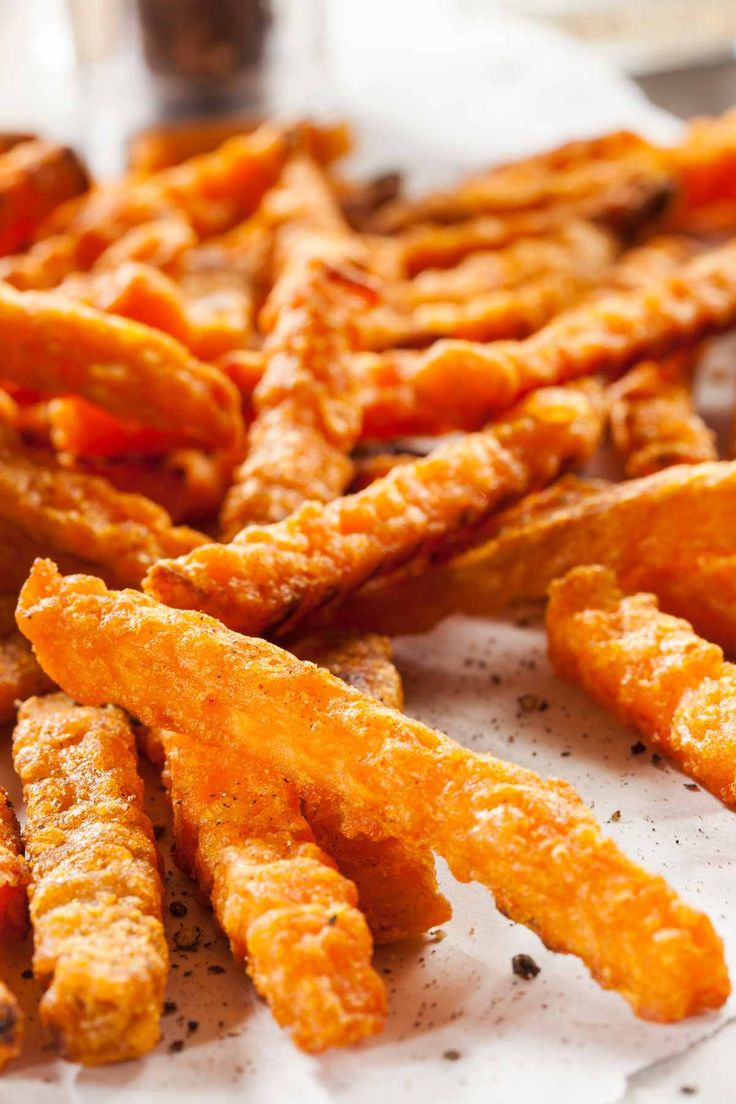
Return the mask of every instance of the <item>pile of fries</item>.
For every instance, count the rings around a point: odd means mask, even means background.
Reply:
[[[157,1043],[168,968],[158,854],[137,767],[141,755],[160,768],[172,804],[176,862],[195,880],[273,1017],[310,1053],[356,1042],[381,1030],[387,1013],[385,986],[372,964],[373,944],[419,936],[449,920],[450,906],[435,880],[437,854],[459,881],[481,881],[505,915],[531,928],[551,949],[579,956],[602,987],[618,991],[640,1017],[666,1023],[720,1008],[730,992],[722,944],[709,919],[620,852],[569,784],[467,749],[405,715],[389,635],[465,608],[489,615],[513,599],[545,597],[551,662],[725,803],[736,806],[736,668],[723,655],[736,652],[736,462],[718,458],[714,435],[697,412],[692,392],[708,339],[736,327],[736,114],[693,123],[674,148],[617,132],[481,172],[440,193],[407,199],[397,173],[364,182],[347,179],[338,164],[351,145],[347,128],[310,122],[181,126],[140,135],[122,180],[94,183],[74,153],[26,134],[0,138],[0,722],[14,726],[13,757],[27,815],[22,835],[6,795],[0,793],[0,940],[20,940],[31,925],[43,1025],[63,1055],[90,1066],[141,1056]],[[19,1054],[23,1026],[15,997],[0,981],[0,1064]],[[621,474],[615,483],[578,475],[609,437]]]

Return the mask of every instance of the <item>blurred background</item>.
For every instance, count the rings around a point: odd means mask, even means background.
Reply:
[[[3,0],[0,4],[0,128],[39,130],[77,145],[98,173],[114,173],[123,165],[126,140],[137,130],[160,119],[217,113],[350,114],[364,139],[361,168],[376,168],[396,159],[417,164],[416,183],[434,182],[452,161],[454,169],[473,164],[491,149],[495,157],[513,156],[543,143],[620,125],[636,125],[660,137],[677,127],[672,117],[720,112],[736,101],[736,3],[729,0],[473,0]]]

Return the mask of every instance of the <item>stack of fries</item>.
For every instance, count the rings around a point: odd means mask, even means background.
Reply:
[[[21,939],[30,916],[44,1027],[65,1056],[92,1065],[140,1056],[157,1044],[168,963],[157,852],[136,763],[143,754],[161,769],[173,809],[176,860],[210,900],[217,920],[276,1019],[307,1052],[352,1043],[380,1031],[387,1013],[385,986],[372,964],[373,944],[422,935],[451,916],[434,874],[438,854],[458,880],[484,883],[503,914],[531,928],[553,950],[579,955],[600,985],[618,991],[640,1017],[666,1023],[721,1007],[730,990],[721,941],[707,918],[619,851],[569,784],[466,749],[405,715],[388,635],[403,631],[408,610],[432,618],[467,608],[490,614],[511,599],[551,597],[547,610],[551,661],[727,804],[736,805],[736,670],[721,650],[736,652],[736,463],[721,458],[692,397],[706,341],[736,323],[736,114],[693,123],[677,147],[658,147],[631,133],[609,134],[476,174],[443,192],[409,200],[396,174],[366,183],[347,179],[337,165],[351,143],[345,126],[222,123],[160,130],[138,137],[122,180],[93,184],[73,153],[25,134],[0,138],[0,721],[14,723],[13,754],[27,809],[23,837],[5,794],[0,794],[0,939]],[[0,981],[0,1064],[19,1053],[22,1024],[16,1000]],[[608,431],[622,477],[614,483],[573,474],[594,457]]]

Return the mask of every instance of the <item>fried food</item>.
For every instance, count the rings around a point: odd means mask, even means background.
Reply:
[[[162,890],[152,827],[143,807],[143,786],[137,773],[133,733],[123,712],[114,706],[92,709],[79,706],[61,693],[23,702],[13,740],[14,766],[22,781],[26,813],[25,841],[31,874],[30,911],[34,935],[33,972],[46,988],[40,1007],[42,1023],[66,1056],[85,1065],[99,1065],[141,1056],[157,1043],[169,960],[162,922]]]
[[[672,274],[632,292],[606,296],[568,312],[525,341],[484,345],[458,341],[440,341],[425,352],[411,381],[420,404],[439,410],[455,425],[472,427],[535,387],[557,383],[595,372],[617,372],[638,360],[662,355],[682,343],[690,344],[707,335],[724,330],[736,320],[736,243],[731,242],[687,263]]]
[[[487,431],[442,446],[427,457],[397,468],[359,493],[324,504],[307,503],[284,521],[267,527],[249,526],[229,545],[211,545],[179,560],[163,559],[151,567],[143,587],[171,605],[211,612],[231,627],[255,633],[290,629],[311,611],[355,589],[375,575],[388,573],[404,562],[445,555],[483,539],[483,526],[500,506],[553,480],[564,468],[585,460],[595,447],[601,430],[600,390],[591,380],[581,389],[541,389]]]
[[[266,369],[254,392],[252,401],[256,416],[250,430],[247,454],[225,499],[220,520],[224,539],[230,539],[247,524],[279,522],[305,501],[329,502],[344,490],[353,472],[348,455],[361,432],[360,385],[349,356],[355,342],[355,328],[350,319],[361,297],[361,288],[320,262],[304,264],[301,281],[293,284],[292,294],[281,306],[276,326],[265,342]]]
[[[24,637],[18,631],[0,635],[0,726],[15,719],[17,702],[33,695],[46,693],[53,688],[53,684],[40,667]]]
[[[190,549],[206,539],[191,529],[173,527],[165,511],[141,496],[121,493],[98,477],[66,470],[52,459],[0,437],[0,532],[7,528],[17,531],[21,543],[25,536],[29,544],[30,559],[21,558],[22,547],[18,545],[13,550],[13,575],[23,575],[36,555],[58,552],[74,556],[119,585],[138,585],[145,569],[163,555]],[[11,585],[3,575],[3,585]]]
[[[247,970],[280,1025],[290,1029],[295,1043],[306,1051],[319,1052],[330,1046],[346,1046],[382,1029],[387,1001],[383,983],[371,966],[372,941],[365,917],[358,911],[356,887],[336,870],[331,859],[318,847],[306,821],[300,813],[298,794],[280,778],[249,761],[244,771],[242,749],[233,744],[206,743],[164,730],[162,737],[173,810],[177,862],[200,882],[237,957],[246,959]]]
[[[729,990],[721,943],[706,917],[681,902],[663,880],[643,872],[604,837],[589,811],[566,782],[542,780],[532,772],[464,749],[446,737],[358,692],[322,669],[300,661],[263,640],[244,638],[201,614],[172,610],[137,592],[109,593],[99,578],[61,578],[52,562],[38,561],[21,594],[17,619],[49,674],[77,698],[94,704],[113,697],[148,725],[183,728],[205,743],[217,737],[293,783],[311,801],[327,795],[339,805],[346,834],[391,835],[440,853],[458,879],[480,881],[493,891],[498,907],[512,919],[530,925],[551,948],[580,955],[599,983],[622,993],[640,1016],[665,1023],[721,1005]]]
[[[38,229],[56,206],[87,190],[89,181],[86,169],[73,151],[58,144],[33,139],[13,146],[9,151],[0,151],[0,255],[13,253],[29,243]]]
[[[623,462],[627,477],[643,476],[676,464],[693,464],[718,459],[715,436],[695,410],[691,381],[693,366],[693,352],[688,351],[671,356],[665,361],[649,361],[636,366],[609,389],[609,422],[614,449]]]
[[[497,516],[496,534],[489,542],[447,564],[421,574],[401,574],[372,584],[338,610],[339,625],[394,633],[425,628],[452,612],[491,613],[517,599],[543,598],[551,582],[578,565],[603,564],[617,573],[626,591],[646,590],[656,593],[664,609],[693,623],[700,634],[736,654],[736,463],[719,462],[674,467],[643,478],[592,490],[570,502],[545,501],[544,495],[530,497],[532,505]]]
[[[28,870],[22,855],[22,845],[19,826],[9,796],[4,788],[0,786],[0,941],[7,942],[21,938],[26,934],[28,927],[27,890],[28,880]],[[23,1034],[23,1019],[17,1000],[4,983],[0,980],[0,1071],[20,1052]]]
[[[625,596],[611,570],[598,566],[579,567],[551,585],[547,619],[550,658],[558,675],[581,683],[587,692],[622,721],[637,728],[650,741],[678,763],[685,772],[726,803],[736,807],[736,665],[724,661],[722,649],[698,636],[687,621],[660,612],[655,595],[642,593]]]
[[[50,395],[76,394],[118,415],[179,436],[181,444],[227,447],[237,442],[242,431],[239,397],[231,383],[216,369],[195,360],[181,344],[154,329],[65,300],[52,293],[18,292],[7,286],[0,286],[0,354],[3,377]]]
[[[48,401],[46,413],[50,443],[56,451],[74,457],[158,456],[170,452],[176,445],[176,436],[166,431],[154,429],[139,422],[120,418],[78,396],[68,396]]]
[[[326,668],[349,685],[373,697],[383,704],[397,710],[402,710],[404,705],[403,690],[400,676],[392,661],[391,643],[388,637],[373,633],[325,632],[301,638],[290,644],[290,650],[299,658]]]

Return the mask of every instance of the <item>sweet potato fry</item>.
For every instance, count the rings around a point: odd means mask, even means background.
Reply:
[[[244,771],[241,749],[234,745],[206,744],[167,730],[161,732],[173,810],[177,862],[201,883],[237,957],[246,959],[248,972],[281,1026],[290,1028],[296,1045],[314,1053],[331,1046],[349,1045],[382,1029],[387,1001],[383,984],[370,965],[372,942],[366,920],[358,909],[356,887],[339,873],[331,860],[318,846],[300,811],[298,794],[280,778],[249,761]]]
[[[18,631],[0,635],[0,726],[14,720],[16,713],[16,703],[30,696],[48,692],[53,688],[53,684],[40,667],[25,639]]]
[[[176,267],[182,255],[195,248],[198,243],[198,238],[188,220],[180,211],[172,210],[164,215],[132,227],[108,245],[94,262],[93,271],[98,272],[113,270],[128,262],[139,262],[167,272]],[[11,281],[17,286],[26,286],[18,284],[17,277]],[[34,249],[38,249],[45,243],[39,243]]]
[[[94,710],[77,705],[63,694],[28,699],[21,707],[13,741],[14,766],[22,781],[26,813],[25,839],[31,874],[30,909],[35,945],[33,965],[35,975],[47,987],[40,1006],[42,1023],[67,1056],[86,1065],[98,1065],[140,1056],[156,1044],[169,960],[162,922],[162,890],[151,823],[143,809],[142,785],[137,773],[133,733],[123,713],[113,705]]]
[[[400,677],[391,657],[391,644],[389,638],[378,634],[324,631],[310,636],[302,637],[290,643],[289,648],[299,659],[325,667],[348,684],[393,709],[402,710],[404,704],[403,689]]]
[[[264,640],[245,638],[201,614],[172,610],[135,591],[110,593],[99,579],[80,576],[62,579],[52,562],[38,561],[21,594],[17,619],[48,673],[78,699],[96,704],[113,697],[148,725],[184,729],[206,744],[216,728],[219,738],[286,778],[313,801],[325,795],[338,803],[345,833],[396,837],[440,852],[458,879],[480,881],[493,891],[498,907],[512,919],[530,925],[551,948],[580,955],[602,986],[619,990],[640,1016],[669,1022],[722,1004],[729,990],[721,943],[706,917],[682,903],[662,879],[643,872],[606,839],[587,808],[569,785],[559,780],[544,781],[532,772],[464,749],[445,737],[361,694],[321,668],[303,663]]]
[[[120,418],[78,396],[68,396],[51,400],[46,404],[50,443],[56,451],[73,457],[158,456],[170,452],[176,445],[175,435],[143,425],[138,422]]]
[[[12,253],[22,248],[32,240],[34,233],[57,205],[85,191],[90,183],[86,170],[77,156],[71,149],[49,142],[34,139],[14,146],[10,151],[0,153],[0,255]]]
[[[22,846],[19,827],[9,796],[4,788],[0,786],[0,941],[5,942],[21,938],[26,934],[28,926],[27,894],[28,870],[22,855]],[[0,1071],[20,1052],[23,1034],[23,1019],[17,1000],[4,983],[0,980]]]
[[[99,477],[68,471],[44,455],[0,438],[0,530],[7,528],[17,530],[21,542],[26,537],[35,556],[45,548],[47,554],[56,551],[76,557],[108,578],[122,584],[137,585],[146,568],[167,551],[190,549],[206,539],[192,529],[173,527],[165,511],[139,495],[123,494]],[[13,550],[14,575],[30,566],[33,557],[24,563],[20,545]],[[3,585],[11,585],[3,576]]]
[[[579,567],[551,585],[547,619],[550,658],[560,676],[579,682],[599,702],[625,723],[635,727],[693,778],[726,803],[736,807],[736,665],[724,661],[722,649],[696,635],[688,622],[661,612],[654,595],[643,593],[625,596],[611,570],[597,566]]]
[[[76,241],[71,234],[59,234],[33,245],[25,252],[0,258],[0,279],[20,290],[44,290],[51,289],[76,268]]]
[[[303,264],[301,280],[294,282],[290,269],[286,276],[293,288],[290,297],[281,304],[277,324],[264,345],[266,369],[252,396],[256,416],[250,430],[247,456],[235,474],[233,485],[225,498],[220,521],[225,540],[231,538],[248,523],[278,522],[307,500],[326,502],[341,494],[353,473],[348,456],[358,437],[361,424],[359,381],[349,357],[355,341],[355,328],[350,318],[361,296],[361,289],[350,279],[316,261]]]
[[[429,456],[398,468],[360,492],[325,504],[307,503],[286,520],[269,527],[248,527],[229,545],[206,545],[201,553],[174,560],[161,560],[150,569],[144,585],[148,592],[176,607],[201,609],[216,614],[231,627],[252,632],[289,630],[310,611],[355,589],[374,575],[387,573],[404,562],[450,552],[483,539],[483,526],[500,506],[552,480],[565,467],[588,458],[600,434],[600,390],[588,380],[585,389],[540,389],[504,420],[482,433],[442,446]]]
[[[602,564],[615,571],[627,591],[645,590],[657,593],[664,610],[691,621],[702,635],[736,654],[736,463],[719,462],[674,467],[646,477],[593,490],[569,502],[546,502],[543,494],[541,509],[513,510],[496,518],[497,534],[487,544],[423,574],[396,573],[395,577],[372,584],[337,611],[337,621],[342,626],[387,632],[418,631],[453,612],[490,613],[517,599],[544,597],[551,582],[577,565]]]
[[[419,363],[412,382],[420,403],[443,411],[453,424],[472,426],[532,388],[560,382],[597,371],[618,372],[636,360],[662,355],[681,343],[689,343],[729,327],[736,317],[736,243],[732,242],[688,263],[675,273],[632,292],[607,296],[570,311],[524,342],[483,345],[457,341],[441,341],[428,350]]]
[[[217,369],[194,360],[185,348],[171,338],[148,327],[65,300],[52,293],[18,292],[4,285],[0,289],[0,354],[3,377],[54,396],[72,392],[116,414],[177,435],[181,444],[225,447],[237,442],[242,431],[239,400],[233,385]]]
[[[636,366],[609,389],[609,422],[614,449],[623,462],[627,477],[643,476],[676,464],[718,460],[715,436],[695,410],[690,380],[693,367],[693,353],[689,351],[674,355],[663,361],[649,361]]]

